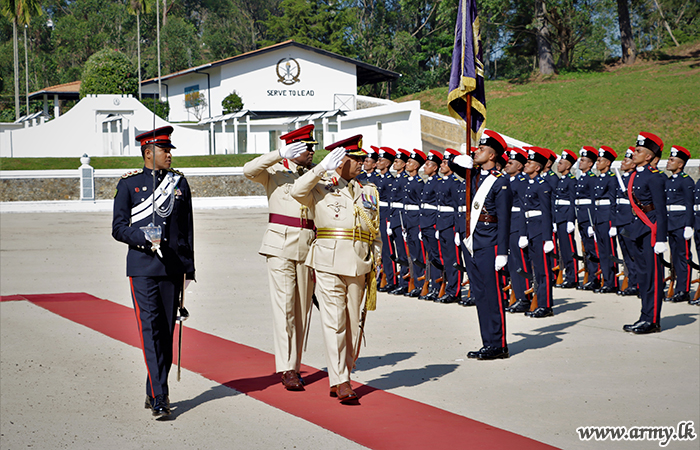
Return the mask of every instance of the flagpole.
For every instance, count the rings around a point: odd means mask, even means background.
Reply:
[[[465,218],[466,222],[465,233],[465,239],[469,237],[470,233],[470,228],[471,210],[470,206],[471,186],[471,169],[467,169],[465,182],[466,188],[466,193],[465,197],[466,199]],[[466,113],[465,117],[466,125],[466,154],[473,157],[471,153],[471,105],[472,95],[467,93],[466,100]]]

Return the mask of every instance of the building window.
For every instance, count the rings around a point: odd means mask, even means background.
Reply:
[[[198,85],[188,86],[190,87],[185,87],[184,91],[185,95],[185,104],[186,108],[190,108],[194,106],[194,105],[191,99],[193,93],[196,96],[199,92],[199,85],[197,84]]]

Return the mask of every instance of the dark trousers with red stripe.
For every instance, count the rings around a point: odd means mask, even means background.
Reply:
[[[530,289],[530,281],[526,278],[518,273],[518,269],[522,269],[526,273],[531,273],[532,269],[528,246],[522,249],[517,245],[520,237],[520,233],[511,233],[509,241],[510,249],[507,267],[510,274],[512,288],[516,299],[525,302],[530,302],[524,291]]]
[[[626,268],[628,280],[628,287],[638,287],[639,279],[639,275],[635,257],[633,253],[634,249],[634,241],[628,237],[620,234],[620,246]]]
[[[675,271],[676,281],[675,286],[675,290],[689,292],[691,285],[691,273],[690,268],[687,262],[691,255],[690,245],[690,241],[685,240],[683,237],[684,228],[680,228],[668,232],[668,237],[673,266]]]
[[[573,256],[575,251],[574,233],[567,233],[567,222],[562,222],[558,224],[556,233],[559,244],[560,256],[559,264],[564,270],[564,281],[576,283],[578,282],[578,263]]]
[[[638,281],[639,289],[642,305],[640,320],[655,323],[659,323],[664,294],[663,284],[664,272],[663,267],[660,261],[660,256],[655,254],[651,240],[651,234],[647,234],[634,240],[634,248],[632,251],[640,275]]]
[[[504,305],[505,295],[503,288],[505,284],[505,274],[503,270],[496,272],[495,268],[496,248],[491,247],[475,250],[473,256],[465,252],[466,265],[470,280],[471,296],[475,299],[483,346],[507,347],[506,338],[506,329]]]
[[[423,251],[421,241],[418,236],[419,234],[419,228],[417,225],[407,228],[407,244],[411,259],[424,264]],[[418,278],[424,276],[424,269],[415,264],[413,265],[414,275],[414,282],[417,288],[419,284]]]
[[[435,237],[435,226],[428,228],[421,228],[421,233],[424,247],[428,257],[428,261],[425,261],[426,267],[433,261],[441,262],[438,245],[438,241]],[[441,276],[441,271],[434,266],[431,265],[430,270],[430,289],[439,289],[440,285],[436,282]]]
[[[537,281],[537,301],[538,307],[545,307],[550,308],[553,306],[551,277],[552,277],[552,271],[551,258],[549,254],[545,254],[544,249],[544,241],[543,234],[538,234],[529,240],[530,255],[533,267],[534,276]]]
[[[173,277],[130,277],[132,297],[138,327],[141,337],[147,371],[146,394],[151,397],[163,394],[169,395],[167,378],[173,361],[173,336],[179,299],[183,283],[183,275]]]
[[[394,248],[396,252],[396,257],[400,260],[405,262],[405,265],[400,266],[400,270],[397,274],[398,286],[407,288],[409,283],[407,275],[409,274],[408,258],[407,251],[407,246],[402,233],[402,228],[399,224],[399,226],[392,228],[392,234],[389,238],[393,240]]]
[[[444,266],[446,281],[446,286],[445,293],[459,298],[461,291],[461,273],[454,267],[454,263],[459,261],[458,248],[454,241],[455,230],[453,226],[439,231],[439,248],[441,257],[441,261]]]
[[[389,285],[397,283],[397,278],[395,272],[396,268],[395,263],[390,259],[394,252],[392,243],[387,233],[387,220],[383,218],[380,222],[380,231],[382,242],[382,266],[387,282]]]
[[[604,222],[595,224],[595,232],[597,236],[601,271],[605,286],[617,289],[618,285],[617,275],[618,271],[617,264],[614,263],[611,256],[617,257],[617,245],[615,237],[609,237],[610,222]]]

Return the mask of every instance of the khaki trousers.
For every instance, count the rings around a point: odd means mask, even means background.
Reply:
[[[306,336],[314,287],[311,277],[311,270],[301,262],[268,255],[267,260],[273,317],[273,332],[276,372],[282,372],[292,370],[299,372],[304,341]]]
[[[350,380],[350,373],[354,365],[354,357],[356,342],[359,330],[360,309],[365,287],[365,275],[354,277],[340,276],[316,270],[317,295],[319,302],[324,340],[326,348],[326,356],[330,385],[333,386]]]

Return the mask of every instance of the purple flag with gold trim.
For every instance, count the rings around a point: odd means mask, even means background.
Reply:
[[[475,135],[471,138],[478,142],[485,126],[486,114],[484,84],[484,71],[480,32],[480,23],[475,0],[460,0],[455,32],[455,37],[449,86],[448,101],[448,110],[461,126],[466,129],[466,104],[467,95],[471,94],[471,130]]]

